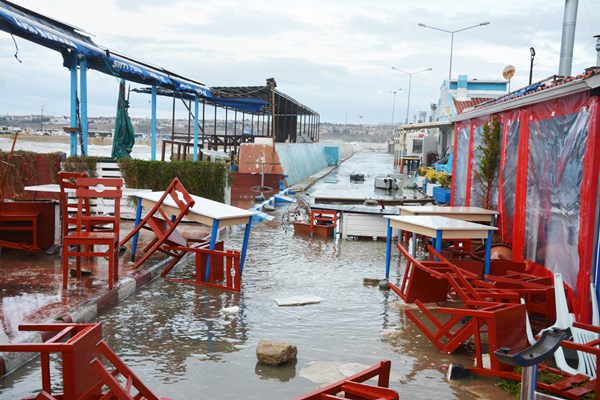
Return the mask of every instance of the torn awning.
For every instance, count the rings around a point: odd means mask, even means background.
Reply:
[[[65,60],[65,66],[70,66],[72,57],[81,55],[87,59],[89,67],[104,73],[133,82],[164,87],[180,92],[186,92],[209,98],[212,97],[212,93],[208,87],[201,83],[181,76],[159,67],[153,66],[135,59],[121,55],[114,51],[102,47],[93,42],[90,37],[80,33],[81,29],[50,18],[4,0],[0,0],[0,29],[11,34],[60,52]]]

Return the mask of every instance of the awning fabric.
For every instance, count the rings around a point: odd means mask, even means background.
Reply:
[[[215,97],[213,93],[213,96],[209,98],[205,96],[210,103],[248,113],[255,114],[264,110],[268,106],[268,102],[264,100],[255,98],[243,98],[239,97],[233,98],[229,98]],[[173,97],[173,91],[159,88],[156,93],[162,96]],[[138,88],[132,89],[132,92],[150,94],[151,92],[151,88]],[[195,100],[192,95],[185,93],[181,93],[177,96],[186,100]]]
[[[193,93],[205,98],[212,98],[212,92],[208,87],[201,83],[178,75],[159,67],[152,66],[144,62],[120,55],[116,52],[99,46],[77,28],[47,17],[7,1],[0,0],[0,29],[11,34],[60,52],[64,56],[65,66],[69,67],[73,56],[82,56],[88,59],[88,67],[119,78],[142,84],[156,85],[160,87],[165,87],[180,92]]]

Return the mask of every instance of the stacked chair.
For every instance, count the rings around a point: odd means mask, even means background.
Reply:
[[[390,288],[407,303],[414,303],[418,308],[404,310],[407,316],[440,351],[452,353],[472,339],[475,351],[475,367],[468,368],[475,373],[518,380],[522,377],[514,371],[514,366],[503,362],[493,353],[502,349],[510,349],[514,352],[521,351],[536,343],[537,338],[532,334],[530,319],[535,320],[540,335],[546,330],[570,330],[571,334],[555,352],[554,357],[557,368],[545,365],[541,367],[559,376],[558,382],[552,384],[538,383],[538,388],[572,399],[576,399],[594,390],[600,393],[600,383],[596,380],[600,353],[600,327],[576,322],[573,314],[569,314],[564,288],[560,274],[555,274],[554,278],[529,275],[518,268],[514,271],[504,267],[496,270],[497,275],[483,275],[480,267],[471,260],[446,258],[449,253],[442,255],[429,245],[430,260],[415,260],[399,242],[397,248],[407,261],[405,271],[399,286],[390,283]],[[575,362],[566,358],[567,348],[575,352]],[[431,308],[431,303],[440,303],[451,301],[451,306],[438,306]],[[594,301],[594,321],[598,322],[598,308]],[[484,362],[484,355],[489,352],[489,363]]]

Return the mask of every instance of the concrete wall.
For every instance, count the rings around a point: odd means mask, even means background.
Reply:
[[[275,143],[275,152],[270,144],[241,144],[239,159],[239,173],[260,173],[264,167],[264,174],[287,174],[286,182],[288,186],[298,183],[310,176],[330,166],[331,158],[325,148],[339,146],[339,161],[344,160],[354,154],[354,146],[349,144],[314,143],[310,144],[304,143],[300,144],[294,143]]]

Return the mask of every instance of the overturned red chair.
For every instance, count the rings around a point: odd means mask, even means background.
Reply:
[[[101,324],[84,324],[61,323],[57,324],[42,324],[22,325],[18,328],[23,331],[32,331],[55,332],[53,336],[43,343],[0,344],[0,351],[7,352],[39,352],[41,356],[41,369],[42,387],[40,393],[35,397],[22,399],[26,400],[68,400],[111,399],[133,399],[160,400],[119,358],[102,339]],[[62,389],[62,393],[52,389],[50,361],[50,353],[60,353],[62,362]],[[127,383],[124,387],[120,382],[120,378]],[[104,359],[105,363],[100,362]],[[102,389],[106,386],[107,390]]]
[[[144,255],[134,263],[134,268],[137,268],[156,252],[164,253],[174,258],[174,263],[177,263],[186,252],[174,251],[173,246],[187,246],[188,242],[177,229],[177,227],[184,217],[189,214],[190,208],[194,205],[194,201],[192,197],[178,179],[174,178],[166,189],[160,196],[146,215],[121,241],[118,245],[123,246],[143,229],[151,231],[154,236],[150,243],[143,249]],[[169,200],[169,205],[165,204]]]
[[[373,366],[352,376],[329,385],[303,396],[297,398],[296,400],[328,400],[340,399],[371,400],[398,400],[399,396],[397,392],[389,388],[389,377],[391,369],[391,361],[385,360]],[[377,376],[378,380],[376,385],[370,385],[362,383]],[[337,397],[340,392],[344,392],[344,397]]]

